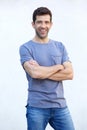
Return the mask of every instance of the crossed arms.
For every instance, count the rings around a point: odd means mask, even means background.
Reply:
[[[56,81],[67,80],[72,80],[73,78],[73,71],[72,64],[69,62],[64,62],[64,63],[62,66],[61,64],[45,67],[47,66],[41,66],[34,60],[29,60],[31,61],[26,61],[23,65],[23,66],[25,70],[32,78],[41,79],[48,79]]]

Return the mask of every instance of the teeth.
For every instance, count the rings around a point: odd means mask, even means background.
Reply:
[[[41,31],[46,31],[42,29]]]
[[[46,30],[41,30],[41,32],[46,32]]]

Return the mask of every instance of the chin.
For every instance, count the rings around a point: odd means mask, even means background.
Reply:
[[[47,38],[47,35],[41,35],[40,38],[43,39]]]

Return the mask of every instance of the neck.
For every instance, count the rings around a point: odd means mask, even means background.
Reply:
[[[36,35],[33,39],[34,42],[38,42],[43,44],[49,42],[49,38],[48,37],[46,38],[42,38],[44,39],[38,38]]]

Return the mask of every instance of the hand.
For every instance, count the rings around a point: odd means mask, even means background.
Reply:
[[[61,64],[60,67],[61,65],[60,70],[63,70],[64,68],[63,64],[62,66]]]

